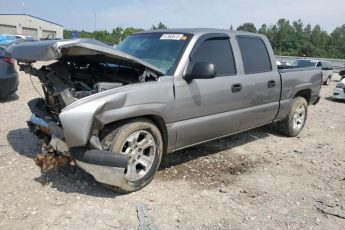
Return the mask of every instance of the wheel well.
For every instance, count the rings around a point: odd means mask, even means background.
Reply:
[[[165,123],[165,121],[160,116],[154,115],[145,115],[143,116],[131,117],[127,119],[115,121],[111,123],[104,125],[107,126],[114,124],[118,124],[120,127],[123,122],[127,122],[134,119],[141,118],[147,118],[151,120],[157,127],[161,133],[163,142],[163,154],[167,152],[168,142],[168,136],[167,129]]]
[[[147,117],[151,120],[153,121],[160,131],[162,135],[163,143],[163,153],[164,155],[167,151],[168,143],[168,136],[167,129],[165,123],[165,121],[160,116],[154,115],[149,115],[145,117]]]
[[[311,90],[309,89],[305,89],[303,90],[302,90],[296,93],[295,97],[294,98],[298,97],[302,97],[305,98],[308,104],[310,103],[311,95]]]

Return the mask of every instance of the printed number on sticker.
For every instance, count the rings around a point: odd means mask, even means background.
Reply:
[[[163,40],[180,40],[183,36],[183,34],[163,34],[160,39]]]

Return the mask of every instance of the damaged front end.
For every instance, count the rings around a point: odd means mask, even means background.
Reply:
[[[128,85],[139,84],[150,81],[157,81],[158,76],[164,75],[158,68],[142,60],[116,50],[95,40],[88,40],[79,39],[64,41],[42,41],[17,44],[9,47],[8,51],[18,62],[20,70],[37,77],[41,82],[43,94],[42,98],[33,99],[28,104],[32,114],[27,123],[31,131],[44,140],[42,152],[36,156],[35,161],[44,173],[69,163],[78,166],[92,175],[98,181],[105,184],[121,187],[125,169],[128,163],[127,156],[103,150],[99,140],[97,130],[95,134],[91,127],[94,125],[95,115],[102,107],[113,108],[122,105],[125,98],[124,94],[115,95],[108,93],[107,100],[94,100],[102,97],[104,91],[110,91]],[[31,64],[37,61],[55,61],[55,62],[37,69]],[[86,100],[91,103],[79,103]]]
[[[125,168],[127,167],[128,161],[127,156],[107,151],[100,150],[101,146],[93,137],[90,142],[90,146],[97,149],[92,149],[84,147],[74,148],[68,148],[64,138],[63,130],[59,121],[47,112],[47,106],[43,99],[33,99],[28,104],[32,114],[27,123],[31,131],[44,141],[42,148],[42,153],[36,155],[35,160],[36,165],[40,167],[42,172],[45,172],[56,169],[67,164],[78,166],[93,176],[98,181],[105,184],[117,186],[121,186]]]

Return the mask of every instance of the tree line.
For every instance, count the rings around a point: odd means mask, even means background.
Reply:
[[[280,19],[276,24],[268,26],[264,23],[258,30],[253,23],[245,23],[237,28],[237,30],[259,33],[266,35],[270,41],[274,50],[277,55],[298,56],[333,58],[345,59],[345,25],[336,28],[333,32],[329,33],[321,28],[320,25],[311,26],[310,24],[304,25],[301,20],[291,22],[285,19]]]
[[[140,28],[126,27],[128,28],[116,27],[111,32],[104,30],[89,32],[82,30],[83,31],[68,30],[64,30],[64,39],[68,39],[72,38],[72,34],[73,32],[77,32],[78,33],[78,37],[83,38],[94,38],[107,44],[112,45],[120,43],[123,39],[130,35],[135,33],[144,31],[144,29]],[[157,24],[159,25],[152,25],[151,29],[153,30],[162,29],[167,29],[167,26],[161,22]]]
[[[285,19],[281,19],[275,24],[270,25],[264,24],[258,29],[252,22],[245,23],[239,26],[236,30],[265,34],[271,42],[274,52],[278,55],[295,56],[301,56],[345,59],[345,24],[334,29],[330,34],[318,25],[313,26],[309,24],[305,25],[301,20],[291,22]],[[86,38],[94,38],[109,44],[117,44],[126,37],[137,32],[144,31],[144,29],[131,27],[125,28],[118,27],[109,32],[105,30],[92,32],[79,31],[79,37]],[[157,25],[153,25],[150,29],[164,29],[168,27],[161,22]],[[72,30],[64,30],[64,38],[72,38]],[[234,30],[231,25],[230,30]]]

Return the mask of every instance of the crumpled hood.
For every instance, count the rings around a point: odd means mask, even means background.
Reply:
[[[6,49],[10,56],[19,61],[26,62],[60,60],[86,62],[101,62],[119,64],[134,67],[144,67],[149,69],[159,75],[164,75],[164,73],[157,67],[140,59],[115,49],[114,48],[94,39],[74,39],[70,40],[51,40],[28,42],[13,44]]]

